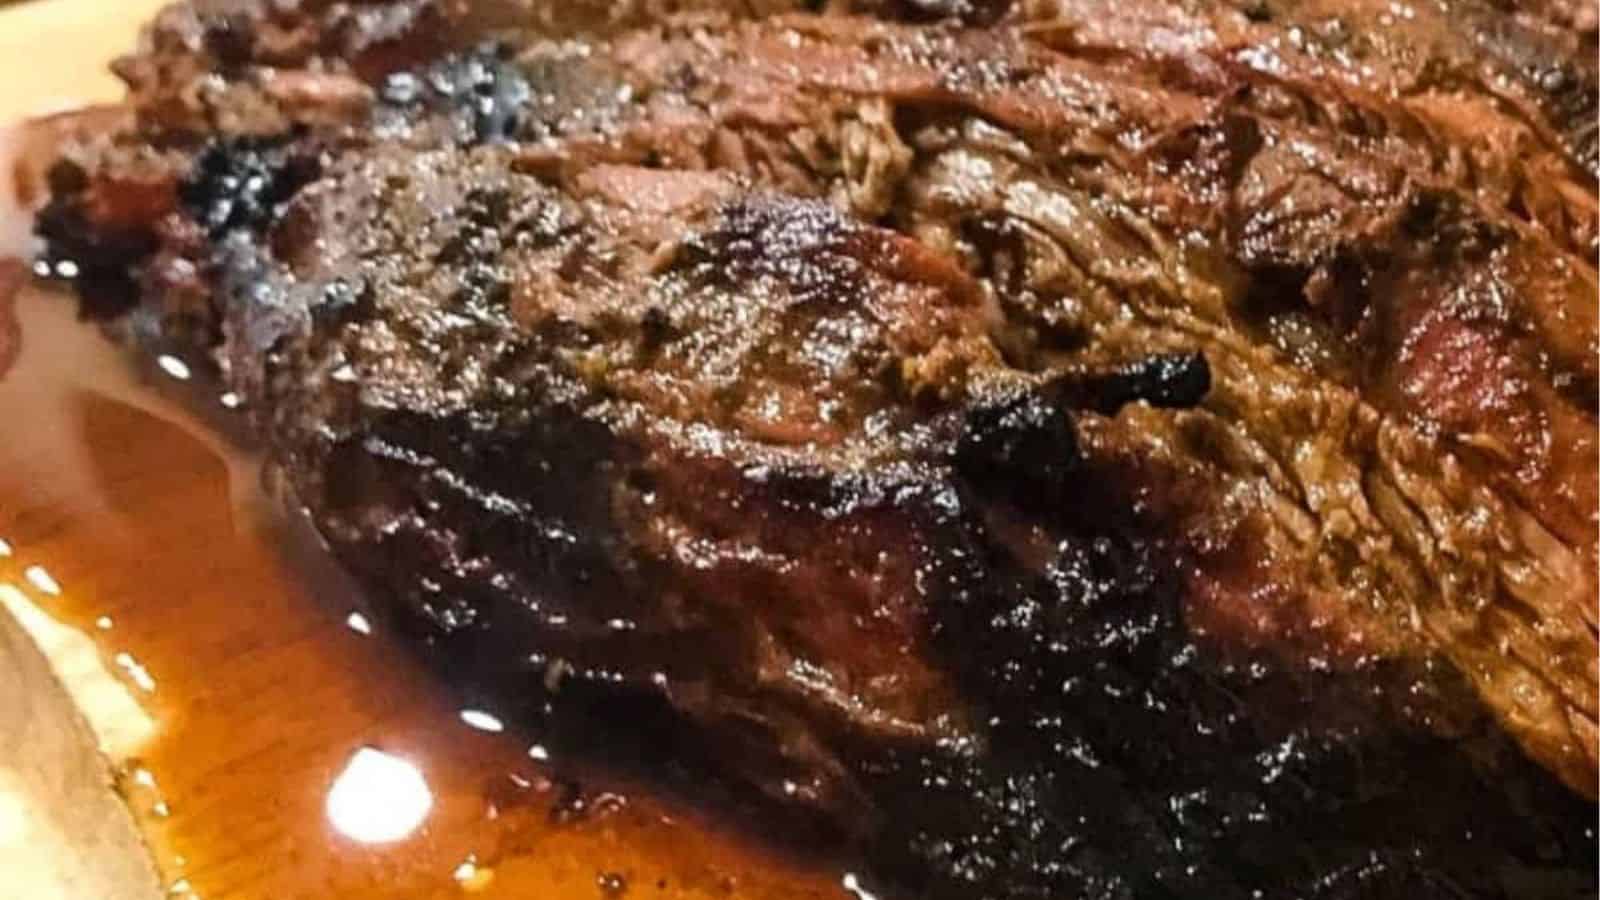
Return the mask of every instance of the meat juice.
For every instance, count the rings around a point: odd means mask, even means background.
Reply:
[[[537,735],[519,732],[487,710],[464,709],[362,610],[361,600],[308,538],[263,498],[260,460],[226,433],[236,425],[230,397],[200,383],[200,367],[170,355],[137,362],[74,317],[69,297],[26,288],[17,304],[26,342],[16,368],[0,383],[0,408],[8,424],[0,449],[0,534],[11,554],[0,557],[0,582],[20,589],[51,616],[94,637],[107,664],[156,720],[156,736],[120,769],[119,788],[140,821],[173,896],[216,898],[528,897],[844,897],[863,888],[837,868],[786,858],[698,819],[694,812],[614,778],[596,778],[575,760],[552,759]]]

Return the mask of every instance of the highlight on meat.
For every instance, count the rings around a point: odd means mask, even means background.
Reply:
[[[65,146],[37,224],[49,270],[70,259],[83,311],[131,343],[209,360],[268,448],[282,493],[444,677],[544,740],[721,791],[735,811],[861,861],[893,897],[1500,897],[1593,895],[1596,886],[1597,682],[1597,93],[1594,15],[1565,2],[890,0],[526,4],[409,0],[353,4],[198,0],[166,11],[118,70],[129,86],[129,122]]]

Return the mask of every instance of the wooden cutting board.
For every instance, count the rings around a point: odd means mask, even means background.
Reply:
[[[134,45],[139,24],[148,19],[169,0],[24,0],[0,5],[0,122],[52,110],[64,105],[115,100],[121,93],[120,85],[107,69],[108,62]]]
[[[125,689],[108,674],[96,646],[81,632],[59,624],[25,595],[30,566],[20,564],[15,546],[0,542],[0,871],[6,874],[0,895],[37,900],[154,900],[165,893],[148,849],[117,788],[115,766],[138,748],[152,726]],[[116,99],[121,87],[106,68],[111,59],[131,45],[139,21],[160,6],[159,0],[122,0],[114,4],[84,0],[53,0],[0,5],[0,132],[19,119],[65,107]],[[10,444],[28,423],[10,418],[13,411],[0,406],[0,443]],[[15,518],[25,501],[18,494],[0,493],[0,522]],[[0,210],[9,194],[9,174],[0,172]],[[0,222],[0,248],[12,242]]]
[[[126,804],[134,813],[165,894],[211,900],[365,900],[461,897],[611,898],[845,898],[840,869],[779,858],[747,834],[731,834],[698,820],[690,807],[559,759],[546,763],[536,738],[461,705],[360,613],[356,594],[257,504],[257,464],[221,434],[238,423],[197,359],[132,362],[89,327],[73,320],[70,301],[60,294],[29,288],[18,301],[25,336],[19,365],[0,384],[0,589],[52,645],[80,651],[53,658],[81,705],[108,698],[121,716],[90,715],[98,734],[79,724],[38,658],[5,650],[15,626],[0,634],[0,674],[28,667],[28,691],[0,691],[0,729],[22,720],[36,739],[28,757],[78,761],[45,769],[0,739],[0,768],[29,768],[31,780],[60,788],[40,802],[82,813],[44,829],[45,812],[13,810],[0,787],[0,864],[34,854],[3,855],[7,836],[21,832],[85,861],[111,860],[95,885],[63,885],[25,900],[143,900],[154,890],[131,828],[119,842],[90,826],[124,817],[112,806],[92,815],[87,796]],[[74,104],[115,101],[120,89],[104,65],[134,42],[137,24],[160,4],[151,0],[35,0],[0,8],[0,123]],[[394,827],[419,783],[432,801],[418,823],[389,844],[363,842],[348,819]],[[353,761],[375,753],[408,766],[414,781],[344,781]],[[112,750],[111,768],[61,751],[62,741]]]

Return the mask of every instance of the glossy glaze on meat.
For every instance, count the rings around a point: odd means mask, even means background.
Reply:
[[[305,508],[332,550],[455,682],[558,738],[722,786],[757,821],[783,821],[863,859],[893,891],[932,897],[1577,896],[1595,889],[1596,238],[1593,27],[1556,8],[1305,3],[850,3],[797,13],[740,4],[576,10],[558,25],[514,4],[200,5],[171,11],[124,66],[140,125],[67,150],[39,228],[52,254],[78,262],[86,307],[125,330],[209,354],[272,451],[287,502]]]

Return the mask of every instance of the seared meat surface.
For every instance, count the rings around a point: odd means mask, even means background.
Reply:
[[[130,335],[211,360],[268,447],[287,503],[305,510],[334,553],[454,682],[546,734],[724,785],[749,814],[786,821],[864,861],[890,893],[935,897],[1575,897],[1595,891],[1597,383],[1594,23],[1558,4],[1405,6],[1357,2],[704,2],[555,6],[415,1],[367,4],[196,3],[167,13],[125,63],[137,125],[66,149],[39,225],[51,257],[75,261],[84,308]]]

